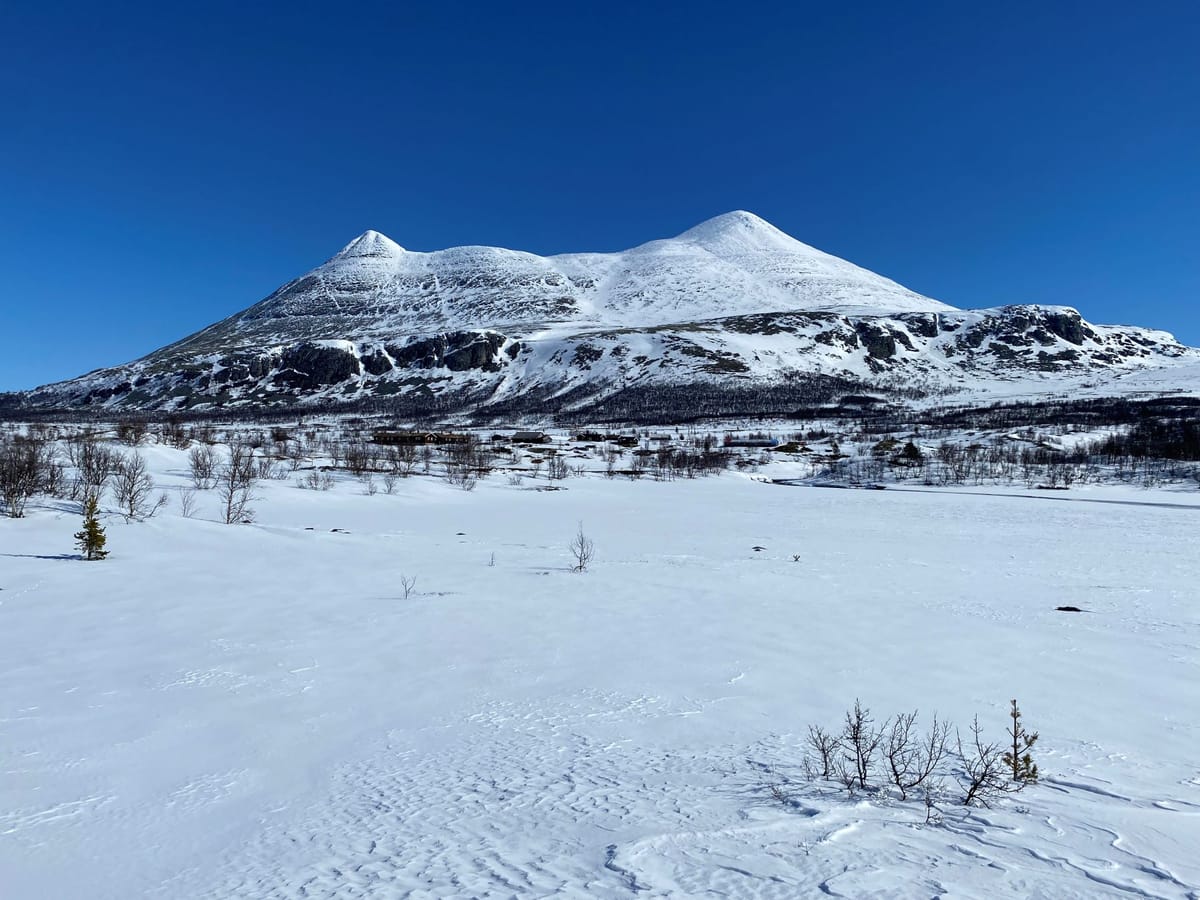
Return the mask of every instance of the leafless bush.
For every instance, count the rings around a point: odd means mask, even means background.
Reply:
[[[13,439],[0,442],[0,499],[4,504],[6,514],[11,518],[22,518],[28,500],[37,492],[43,480],[46,456],[44,447],[34,440]]]
[[[372,475],[368,474],[363,478],[363,485],[364,493],[369,496],[374,496],[378,491],[378,487]]]
[[[585,535],[582,524],[580,522],[578,531],[572,540],[569,546],[570,551],[575,560],[573,571],[581,573],[586,571],[588,566],[593,558],[595,550],[593,541]]]
[[[452,460],[446,463],[446,478],[447,482],[460,488],[465,491],[472,491],[477,486],[478,478],[474,469],[465,462]]]
[[[229,445],[229,460],[216,471],[216,485],[221,502],[224,521],[227,524],[252,521],[254,513],[249,504],[253,499],[252,490],[256,475],[253,448],[236,440]]]
[[[393,471],[387,471],[383,474],[381,479],[385,493],[389,495],[394,494],[397,482],[398,475]]]
[[[68,486],[64,467],[60,461],[57,446],[51,443],[46,443],[42,449],[40,465],[42,470],[40,491],[46,494],[57,497],[68,496],[70,492]]]
[[[258,479],[263,480],[281,480],[287,478],[287,471],[272,458],[266,455],[257,457],[256,468],[256,474]]]
[[[306,451],[305,446],[299,437],[296,440],[288,442],[284,448],[283,453],[287,461],[290,471],[294,472],[299,469],[306,456]]]
[[[925,803],[927,824],[941,820],[938,802],[947,796],[945,778],[955,778],[963,791],[959,798],[965,806],[989,806],[998,798],[1035,782],[1023,761],[1035,735],[1026,734],[1013,714],[1009,737],[1016,731],[1016,750],[1006,752],[996,743],[984,740],[977,716],[972,722],[970,739],[966,741],[956,729],[954,750],[950,743],[951,724],[934,716],[928,731],[921,733],[917,727],[918,712],[902,713],[876,727],[870,712],[856,699],[853,709],[845,714],[842,731],[836,735],[817,726],[810,726],[806,740],[809,750],[803,761],[803,771],[810,780],[825,779],[839,783],[851,797],[862,791],[880,790],[870,784],[880,756],[886,786],[894,788],[903,802],[915,795]],[[1014,775],[1013,758],[1018,760]]]
[[[410,577],[402,574],[400,577],[400,582],[403,593],[404,600],[408,601],[416,585],[418,579],[414,576]]]
[[[944,792],[944,787],[940,780],[926,782],[922,797],[926,813],[925,818],[925,824],[939,824],[942,819],[941,812],[937,805],[939,799]]]
[[[886,720],[881,727],[877,728],[869,710],[863,707],[857,697],[853,709],[846,712],[841,742],[847,762],[851,764],[856,775],[859,788],[865,789],[873,767],[875,755],[881,743],[888,724]]]
[[[405,479],[411,475],[417,463],[417,452],[415,447],[411,445],[402,445],[398,446],[388,446],[383,460],[387,468],[391,473]]]
[[[923,737],[917,734],[914,728],[918,713],[900,713],[892,719],[883,747],[883,755],[886,765],[886,773],[890,782],[899,790],[902,800],[907,800],[909,791],[918,788],[929,780],[941,764],[946,754],[950,730],[948,722],[941,721],[934,715],[930,731]]]
[[[353,474],[360,476],[375,469],[377,465],[377,447],[362,440],[357,440],[349,443],[343,449],[343,456],[346,468]]]
[[[836,759],[842,745],[840,737],[818,726],[809,725],[806,741],[811,750],[816,754],[816,758],[819,764],[819,777],[828,778],[833,775]]]
[[[120,457],[116,452],[92,439],[88,438],[68,445],[68,460],[78,469],[79,493],[86,495],[94,495],[98,497],[115,471]]]
[[[196,490],[182,487],[178,490],[180,513],[184,518],[191,518],[195,512],[195,502]]]
[[[297,483],[299,487],[306,489],[326,491],[332,488],[335,481],[331,473],[314,468],[305,472],[305,475],[298,479]]]
[[[843,787],[849,796],[853,797],[859,782],[858,773],[850,758],[842,754],[834,762],[834,777]]]
[[[129,420],[120,422],[116,426],[116,434],[118,441],[133,447],[137,447],[146,442],[149,430],[146,422],[141,420]]]
[[[161,443],[169,445],[177,449],[186,449],[190,441],[187,429],[177,421],[169,421],[161,424],[159,430],[159,439]]]
[[[565,458],[556,454],[550,458],[548,463],[547,472],[548,480],[564,480],[569,476],[570,472],[569,466]]]
[[[201,444],[192,448],[188,456],[191,477],[196,490],[206,490],[212,487],[216,479],[217,456],[212,447],[206,444]]]
[[[957,750],[962,766],[961,778],[964,794],[962,801],[965,806],[977,805],[988,807],[1001,795],[1020,788],[1020,783],[1015,784],[1008,779],[1002,749],[995,742],[984,742],[977,715],[972,722],[970,742],[964,747],[961,735],[957,735]]]
[[[155,482],[147,471],[145,458],[135,450],[120,458],[113,479],[113,489],[115,501],[126,521],[135,520],[140,521],[153,516],[167,501],[166,495],[162,493],[156,501],[152,498]]]

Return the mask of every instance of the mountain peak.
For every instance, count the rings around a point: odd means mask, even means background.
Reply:
[[[706,220],[679,235],[676,239],[706,246],[711,244],[734,245],[746,248],[757,247],[795,247],[799,242],[754,213],[743,210],[734,210]]]
[[[399,256],[405,253],[405,249],[382,233],[372,230],[367,230],[344,247],[340,252],[335,255],[334,259],[373,258],[390,258]]]

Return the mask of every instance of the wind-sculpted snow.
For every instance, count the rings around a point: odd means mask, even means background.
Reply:
[[[220,898],[800,897],[1195,898],[1200,890],[1200,776],[1193,691],[1200,641],[1193,589],[1200,572],[1192,536],[1200,516],[1195,489],[1083,488],[1052,504],[1027,497],[788,488],[736,476],[668,482],[607,480],[597,472],[543,492],[492,475],[470,493],[417,474],[374,496],[343,472],[325,493],[274,480],[256,484],[256,525],[223,526],[215,492],[200,491],[192,519],[173,505],[145,523],[127,523],[104,502],[110,559],[93,564],[67,558],[78,517],[60,501],[34,502],[25,520],[0,519],[0,764],[6,777],[0,819],[0,880],[5,898]],[[1035,750],[1043,781],[986,809],[961,807],[950,772],[939,823],[926,824],[924,805],[806,780],[801,762],[807,725],[834,726],[857,696],[880,717],[917,707],[966,727],[977,712],[988,736],[1000,740],[1012,696],[1041,737]],[[142,446],[158,484],[172,493],[187,483],[187,450]],[[587,574],[572,573],[567,542],[581,520],[598,551]]]

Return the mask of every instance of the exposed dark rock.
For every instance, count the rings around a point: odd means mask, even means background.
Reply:
[[[302,389],[314,389],[338,383],[359,374],[361,370],[358,359],[347,351],[333,347],[325,347],[306,342],[288,348],[284,351],[280,362],[281,368],[274,376],[274,381],[277,385]]]
[[[941,330],[939,324],[939,316],[934,313],[910,313],[899,315],[895,317],[906,325],[912,333],[925,338],[935,338]]]
[[[895,356],[896,350],[896,339],[890,331],[880,326],[869,322],[860,321],[855,323],[855,330],[867,351],[869,357],[876,359],[889,359]]]
[[[1051,354],[1044,351],[1040,351],[1037,356],[1038,368],[1049,371],[1056,371],[1062,368],[1062,364],[1078,361],[1079,355],[1078,351],[1066,349],[1057,353]]]
[[[452,371],[463,371],[475,369],[494,372],[500,370],[500,364],[495,357],[506,339],[500,334],[477,334],[470,343],[451,349],[445,354],[444,366]]]
[[[1081,345],[1085,338],[1095,338],[1095,333],[1085,326],[1079,314],[1074,312],[1044,312],[1043,317],[1045,327],[1052,333],[1072,344]]]
[[[362,355],[360,358],[363,368],[371,375],[382,375],[392,370],[393,366],[391,361],[388,357],[382,350],[376,349],[372,353]]]
[[[446,368],[452,371],[480,370],[487,371],[498,371],[502,365],[495,357],[507,339],[502,335],[492,332],[451,332],[415,341],[403,347],[387,346],[387,351],[400,367],[413,368]]]
[[[573,359],[573,364],[578,367],[590,369],[591,363],[600,360],[604,354],[604,350],[588,344],[580,344],[576,349]]]

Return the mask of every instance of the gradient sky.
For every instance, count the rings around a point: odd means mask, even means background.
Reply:
[[[0,16],[0,390],[25,388],[131,360],[241,309],[330,256],[357,234],[373,227],[413,250],[488,243],[541,253],[620,249],[673,234],[724,210],[750,209],[802,240],[959,307],[1035,302],[1074,305],[1091,321],[1159,327],[1200,345],[1200,3],[1099,2],[1084,3],[663,3],[97,4],[9,3]]]

